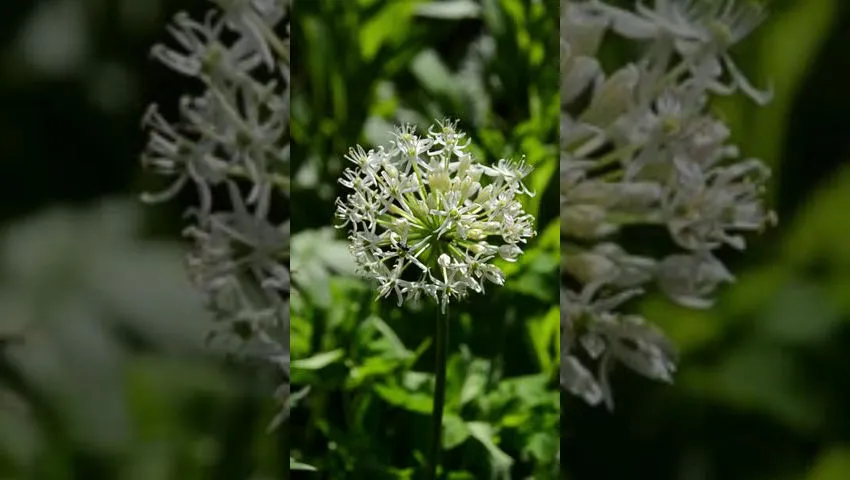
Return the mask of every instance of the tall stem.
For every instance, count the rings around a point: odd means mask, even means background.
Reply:
[[[448,305],[444,314],[438,311],[436,325],[436,331],[435,346],[436,352],[435,373],[436,379],[432,414],[431,439],[427,479],[436,480],[437,476],[441,446],[443,413],[445,400],[445,390],[448,336]]]

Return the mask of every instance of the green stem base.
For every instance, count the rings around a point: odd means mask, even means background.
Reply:
[[[436,352],[435,373],[435,388],[432,414],[431,439],[428,466],[427,480],[436,480],[438,471],[441,446],[443,413],[444,409],[448,334],[449,327],[448,322],[449,315],[447,310],[444,315],[438,311],[436,323],[435,348]]]

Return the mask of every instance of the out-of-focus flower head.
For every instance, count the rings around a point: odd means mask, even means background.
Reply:
[[[677,358],[673,346],[645,319],[631,313],[628,302],[639,297],[653,284],[676,303],[693,308],[709,308],[718,287],[735,279],[714,253],[721,247],[745,248],[744,232],[759,231],[775,222],[775,215],[764,207],[763,190],[771,172],[761,160],[740,158],[738,149],[727,142],[730,133],[726,125],[708,110],[709,94],[730,94],[740,91],[761,104],[771,96],[752,87],[735,65],[726,50],[749,34],[764,18],[764,10],[751,2],[700,0],[657,0],[653,9],[638,2],[635,11],[613,7],[599,0],[562,2],[561,35],[561,196],[562,266],[561,325],[562,331],[561,386],[592,404],[613,402],[607,374],[619,362],[650,378],[671,382]],[[665,229],[675,248],[659,258],[629,253],[629,246],[618,243],[617,235],[625,225]],[[607,75],[595,57],[609,29],[626,38],[647,44],[644,56]]]
[[[170,178],[170,185],[160,192],[143,196],[146,201],[157,202],[171,199],[187,185],[195,186],[199,202],[186,213],[191,222],[184,232],[195,244],[187,259],[188,272],[222,327],[213,329],[216,338],[234,341],[228,344],[232,352],[257,354],[282,370],[285,384],[278,390],[286,417],[289,403],[289,221],[273,214],[273,206],[289,199],[289,24],[290,0],[214,0],[202,22],[179,12],[169,28],[175,46],[155,45],[151,54],[174,71],[199,81],[205,87],[198,96],[184,96],[179,103],[178,120],[171,122],[152,104],[143,119],[150,137],[142,158],[144,167]]]

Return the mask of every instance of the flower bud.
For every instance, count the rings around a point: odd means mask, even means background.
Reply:
[[[616,264],[608,258],[603,255],[592,252],[583,252],[576,254],[572,254],[562,255],[562,267],[564,271],[572,276],[581,283],[585,284],[599,281],[603,281],[612,277],[618,270]]]
[[[603,207],[596,205],[571,205],[562,209],[560,217],[561,229],[566,235],[582,239],[592,239],[602,237],[612,233],[617,229],[615,225],[607,222],[607,210]]]

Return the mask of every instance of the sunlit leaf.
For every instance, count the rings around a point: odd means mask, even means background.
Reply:
[[[479,4],[471,0],[437,0],[426,4],[420,5],[416,10],[416,14],[420,16],[434,18],[452,20],[468,18],[477,18],[481,12],[481,8]]]
[[[326,367],[338,361],[343,357],[345,352],[341,349],[337,349],[332,351],[322,353],[303,359],[293,360],[291,364],[293,369],[310,370],[318,370]]]

